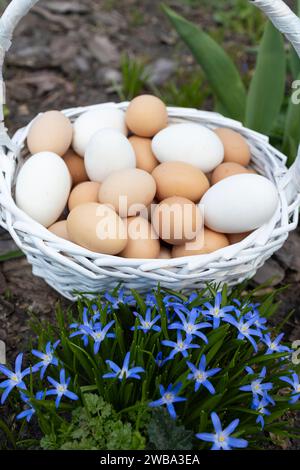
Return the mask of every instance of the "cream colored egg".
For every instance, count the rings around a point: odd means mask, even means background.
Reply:
[[[100,183],[87,181],[89,182],[84,182],[76,186],[72,191],[69,198],[68,202],[68,206],[70,211],[74,209],[78,205],[90,202],[99,202],[98,198],[100,187]]]
[[[138,136],[143,137],[152,137],[167,126],[168,122],[168,114],[167,109],[163,101],[156,97],[151,95],[141,95],[132,100],[126,112],[126,121],[127,125],[132,132]]]
[[[27,145],[29,150],[33,155],[41,152],[52,152],[62,157],[67,151],[71,145],[73,134],[73,128],[69,119],[60,111],[48,111],[36,118],[33,122],[30,128],[27,139]]]
[[[205,193],[200,202],[201,207],[204,211],[205,219],[205,225],[212,230],[223,233],[240,233],[254,230],[268,222],[274,214],[278,206],[279,198],[278,192],[276,186],[269,180],[263,176],[252,174],[240,174],[225,178],[214,185]]]
[[[71,241],[89,250],[99,253],[115,255],[121,252],[125,247],[127,243],[127,239],[126,226],[122,220],[110,207],[100,204],[91,202],[77,206],[71,211],[67,219],[67,228]]]
[[[202,229],[194,241],[181,245],[172,247],[172,258],[197,255],[208,254],[223,248],[229,246],[229,241],[226,235],[212,231],[206,228]]]
[[[16,186],[16,202],[19,208],[36,221],[48,228],[57,221],[66,206],[71,187],[71,178],[67,166],[61,157],[51,152],[41,152],[30,157],[23,165],[17,177]]]
[[[210,185],[208,180],[204,173],[200,169],[186,163],[178,162],[165,162],[156,167],[152,173],[152,175],[155,180],[157,188],[156,198],[160,201],[169,197],[176,196],[184,197],[194,202],[198,202],[205,192],[209,189]]]
[[[73,186],[75,186],[79,184],[88,180],[88,177],[85,168],[83,159],[79,156],[71,149],[63,156],[63,158],[69,170],[70,174],[72,178]]]
[[[171,125],[165,129],[156,134],[152,141],[152,149],[154,154],[160,163],[171,161],[182,162],[187,163],[196,167],[203,171],[204,173],[208,173],[218,166],[224,160],[224,148],[222,142],[215,132],[202,125],[194,123],[177,123]]]
[[[200,211],[192,201],[182,197],[170,197],[160,202],[153,212],[152,224],[156,232],[162,240],[172,245],[180,245],[185,242],[193,240],[197,235],[202,226],[202,216]]]
[[[140,212],[142,208],[146,208],[154,199],[156,191],[156,185],[155,181],[151,175],[143,170],[137,169],[127,169],[112,173],[104,180],[99,191],[99,201],[104,204],[110,204],[118,212],[121,217],[133,216]]]
[[[124,250],[119,255],[126,258],[149,259],[155,259],[159,257],[160,249],[160,243],[156,234],[151,225],[145,218],[141,217],[131,217],[127,219],[127,230],[128,242]]]
[[[237,163],[233,162],[225,162],[218,166],[213,172],[211,176],[211,184],[213,185],[226,178],[227,177],[232,176],[237,174],[252,173],[252,171],[241,165]]]
[[[119,170],[136,167],[136,160],[135,153],[128,139],[118,131],[114,129],[104,129],[94,134],[87,147],[84,159],[86,170],[90,180],[100,182],[102,182],[112,173]]]
[[[136,164],[137,168],[147,171],[148,173],[152,173],[154,169],[159,163],[152,151],[152,139],[135,136],[130,136],[129,140],[135,152],[136,158]]]
[[[70,241],[70,238],[68,234],[67,226],[67,222],[66,220],[62,220],[57,222],[48,228],[48,230],[57,236],[66,240]]]
[[[74,128],[74,133],[72,146],[76,153],[82,157],[84,157],[87,147],[94,134],[100,130],[108,128],[116,130],[127,136],[128,130],[125,121],[125,114],[123,111],[108,105],[95,110],[88,111],[80,115],[75,122],[73,126]]]
[[[238,163],[241,165],[246,166],[249,164],[251,157],[251,153],[249,145],[246,139],[242,135],[237,132],[227,128],[219,128],[214,130],[215,132],[221,140],[223,144],[224,148],[224,162],[233,162]]]

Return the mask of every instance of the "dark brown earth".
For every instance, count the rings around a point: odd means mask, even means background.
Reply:
[[[160,9],[160,0],[127,0],[122,2],[114,0],[100,0],[62,1],[49,0],[41,2],[21,23],[16,31],[14,43],[7,58],[5,74],[7,81],[7,125],[11,133],[26,124],[40,111],[65,108],[119,100],[111,83],[120,80],[120,57],[124,52],[145,62],[155,77],[156,85],[163,86],[166,81],[178,76],[185,77],[198,71],[194,60],[172,29]],[[53,319],[55,302],[61,301],[65,306],[69,303],[42,281],[31,274],[31,269],[24,257],[0,263],[0,339],[6,341],[9,360],[28,344],[30,333],[28,325],[29,312],[33,312],[41,318]],[[296,311],[285,326],[286,338],[291,341],[300,338],[300,231],[296,231],[290,238],[282,250],[265,265],[256,277],[256,281],[263,282],[275,275],[274,286],[290,285],[281,296],[281,307],[274,321],[279,324],[291,310]],[[204,26],[223,42],[228,50],[233,52],[241,70],[248,69],[253,61],[253,39],[241,33],[225,30],[222,34],[214,16],[218,1],[166,0],[166,4],[173,7],[180,13]],[[0,256],[16,248],[8,235],[0,228]],[[209,99],[204,107],[210,109]],[[219,0],[220,5],[225,2]]]

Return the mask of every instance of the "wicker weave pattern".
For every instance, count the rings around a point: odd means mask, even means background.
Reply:
[[[254,232],[240,243],[223,249],[209,255],[194,256],[169,260],[134,260],[93,253],[70,242],[58,238],[17,208],[13,198],[15,181],[18,168],[22,163],[22,157],[29,126],[19,130],[11,141],[4,130],[0,134],[0,200],[0,224],[8,230],[19,247],[26,253],[28,261],[32,264],[34,274],[42,278],[65,297],[75,299],[74,291],[93,292],[112,287],[122,282],[129,288],[146,290],[160,282],[163,286],[188,290],[200,287],[207,281],[228,282],[231,286],[254,275],[257,269],[277,250],[283,245],[290,231],[295,229],[298,223],[298,210],[300,203],[300,156],[290,170],[285,167],[286,157],[268,143],[268,139],[264,136],[245,128],[239,123],[215,113],[179,108],[168,108],[171,121],[196,122],[212,127],[224,126],[238,131],[245,136],[251,147],[252,159],[255,169],[269,178],[276,184],[280,197],[280,206],[270,222]],[[35,4],[38,0],[13,0],[0,22],[0,42],[2,46],[1,58],[8,46],[14,28],[21,17]],[[274,15],[287,11],[282,1],[267,1],[257,0],[255,3],[269,14]],[[91,107],[66,110],[65,114],[73,120],[83,112],[103,106],[97,105]],[[129,103],[111,104],[125,111]],[[275,3],[278,8],[267,11]],[[294,15],[288,10],[292,20]]]

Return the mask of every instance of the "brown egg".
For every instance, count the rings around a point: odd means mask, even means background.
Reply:
[[[160,243],[156,234],[151,225],[145,218],[141,217],[131,217],[127,219],[127,234],[128,240],[127,244],[125,248],[120,254],[120,256],[127,258],[155,259],[158,258],[160,251]]]
[[[211,177],[211,181],[212,185],[213,185],[226,178],[230,176],[232,176],[238,174],[250,173],[250,170],[239,164],[234,162],[227,162],[220,164],[213,172]]]
[[[48,230],[59,237],[70,241],[70,240],[67,229],[67,222],[66,220],[62,220],[57,222],[48,228]]]
[[[73,186],[75,186],[83,182],[88,181],[88,176],[86,172],[84,164],[84,160],[71,149],[69,149],[67,153],[63,156],[65,162],[68,168],[72,178]]]
[[[90,202],[75,207],[70,213],[67,219],[67,228],[71,241],[89,250],[99,253],[115,255],[121,252],[125,247],[127,243],[127,239],[126,226],[120,217],[108,206],[101,204]]]
[[[229,245],[229,241],[227,237],[223,234],[212,231],[206,228],[204,228],[198,235],[194,241],[181,245],[172,247],[172,258],[197,255],[208,254],[225,247]]]
[[[72,190],[69,198],[68,205],[70,211],[74,209],[78,205],[89,202],[98,202],[98,198],[100,186],[100,183],[87,181],[89,182],[84,182],[78,185]]]
[[[142,208],[149,206],[155,197],[156,189],[156,184],[154,178],[148,173],[143,170],[137,169],[125,169],[110,174],[103,182],[99,191],[99,201],[104,204],[110,204],[118,212],[121,217],[134,216],[140,212]]]
[[[174,196],[184,197],[194,202],[198,202],[206,191],[208,190],[210,186],[207,178],[201,170],[189,164],[181,162],[173,162],[165,162],[156,167],[152,173],[152,175],[156,182],[157,188],[156,196],[159,201]]]
[[[224,154],[224,162],[234,162],[246,166],[249,164],[251,158],[251,154],[249,145],[246,139],[240,134],[230,129],[224,128],[215,129],[215,133],[219,136],[223,144],[225,153]]]
[[[59,111],[48,111],[36,118],[36,119],[32,124],[29,131],[27,139],[27,144],[29,151],[33,154],[45,151],[53,152],[62,157],[67,151],[71,145],[73,134],[73,127],[69,119],[64,114]]]
[[[157,97],[150,95],[141,95],[132,100],[126,112],[126,124],[133,133],[141,137],[152,137],[167,126],[168,122],[168,113],[165,104]]]
[[[238,243],[244,239],[248,236],[249,236],[251,232],[243,232],[245,233],[231,234],[227,234],[227,236],[229,240],[230,244],[234,244]]]
[[[171,253],[171,249],[161,244],[160,251],[158,258],[161,259],[171,259],[172,257]]]
[[[155,209],[153,213],[152,224],[157,234],[159,234],[160,238],[173,245],[180,245],[186,242],[194,239],[201,228],[202,224],[202,216],[197,206],[191,201],[185,198],[179,197],[171,197],[162,201]]]
[[[136,167],[146,171],[151,174],[154,169],[159,163],[152,151],[152,139],[144,138],[136,136],[130,136],[129,140],[135,152],[136,158]]]

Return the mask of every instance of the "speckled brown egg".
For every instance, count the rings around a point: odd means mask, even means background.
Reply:
[[[70,211],[74,209],[78,205],[89,202],[98,202],[99,191],[101,184],[97,182],[93,182],[87,181],[89,182],[83,182],[78,185],[72,190],[69,198],[68,205]]]
[[[221,140],[223,144],[224,148],[224,162],[234,162],[246,166],[249,164],[251,157],[251,153],[249,145],[246,139],[242,135],[237,132],[230,129],[224,128],[215,129],[215,132]]]
[[[69,149],[67,153],[63,156],[63,158],[68,168],[72,178],[73,187],[83,182],[88,181],[88,176],[85,169],[84,160],[71,149]]]
[[[134,150],[136,157],[136,168],[144,170],[148,172],[148,173],[152,173],[154,169],[159,163],[152,151],[152,139],[135,136],[130,136],[129,140]]]
[[[142,137],[152,137],[167,126],[168,122],[168,116],[167,109],[162,100],[152,95],[141,95],[132,100],[127,110],[125,119],[128,127],[135,135]]]
[[[211,177],[211,181],[212,185],[213,185],[226,178],[230,176],[232,176],[238,174],[250,173],[250,170],[243,166],[238,163],[232,162],[227,162],[219,165],[213,172]]]
[[[103,182],[99,191],[99,201],[104,204],[109,204],[118,212],[121,217],[134,216],[140,212],[142,207],[146,207],[150,205],[155,197],[156,189],[156,185],[155,181],[151,175],[143,170],[137,169],[125,169],[110,174]]]
[[[71,241],[89,250],[99,253],[115,255],[121,252],[125,247],[127,243],[127,239],[126,226],[120,217],[108,206],[101,204],[90,202],[75,207],[70,213],[67,219],[67,228]]]
[[[212,231],[206,228],[203,229],[198,235],[194,241],[181,245],[172,247],[172,258],[197,255],[208,254],[225,247],[229,246],[229,241],[226,235]]]
[[[191,201],[185,198],[176,196],[168,198],[160,202],[153,212],[152,223],[155,230],[162,240],[172,245],[180,245],[186,242],[194,239],[201,228],[202,224],[202,216],[198,207]]]
[[[48,230],[59,237],[64,239],[70,241],[70,238],[68,234],[67,227],[67,222],[66,220],[62,220],[57,222],[48,228]]]
[[[210,185],[206,175],[199,169],[189,164],[181,162],[173,162],[165,162],[156,167],[152,173],[152,175],[156,182],[157,190],[156,196],[159,201],[174,196],[184,197],[194,202],[198,202],[206,191],[209,189]]]
[[[46,151],[54,153],[62,157],[67,151],[71,145],[73,134],[73,128],[69,119],[60,111],[48,111],[36,118],[30,128],[27,139],[27,144],[29,151],[33,154]]]
[[[127,219],[127,234],[128,240],[127,244],[125,248],[120,254],[121,257],[129,258],[154,259],[158,258],[160,251],[160,243],[151,225],[145,218],[141,217],[131,217]]]

